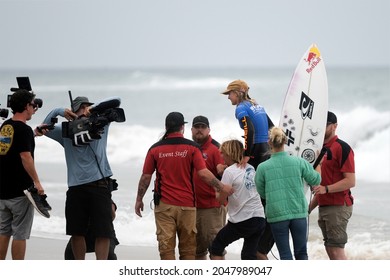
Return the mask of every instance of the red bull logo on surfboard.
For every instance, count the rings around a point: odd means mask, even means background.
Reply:
[[[316,66],[317,65],[321,62],[321,55],[317,47],[314,45],[315,46],[311,47],[306,58],[303,59],[308,63],[309,67],[306,70],[306,72],[310,74]]]

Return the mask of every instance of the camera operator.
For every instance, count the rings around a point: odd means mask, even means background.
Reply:
[[[86,251],[86,246],[85,237],[89,229],[93,230],[96,236],[95,245],[95,251],[96,259],[107,259],[110,245],[110,239],[114,231],[112,217],[111,185],[114,180],[110,178],[113,174],[108,161],[106,151],[108,134],[110,122],[106,122],[103,127],[99,130],[99,137],[95,137],[92,141],[83,145],[76,145],[73,139],[68,135],[64,135],[64,124],[71,125],[83,119],[87,120],[99,106],[99,104],[116,104],[117,108],[120,103],[120,98],[113,98],[107,99],[94,106],[86,97],[79,96],[73,100],[72,107],[74,111],[70,109],[60,108],[54,109],[48,114],[43,122],[45,124],[49,124],[53,118],[60,116],[72,121],[68,123],[63,123],[62,128],[58,125],[54,125],[51,129],[41,129],[44,135],[60,143],[64,147],[67,169],[67,174],[68,188],[66,196],[65,214],[66,216],[66,234],[71,236],[73,253],[76,260],[81,260],[85,259]],[[88,130],[82,133],[88,134]]]
[[[35,167],[34,158],[35,143],[33,130],[27,123],[32,117],[38,109],[38,105],[34,102],[35,94],[27,90],[22,89],[14,92],[10,99],[10,106],[13,114],[12,118],[5,120],[0,127],[0,225],[0,259],[5,259],[6,257],[10,239],[13,237],[11,248],[12,259],[24,259],[26,250],[26,241],[30,236],[34,215],[34,207],[24,192],[33,185],[35,185],[38,195],[44,195],[44,190],[41,184]]]

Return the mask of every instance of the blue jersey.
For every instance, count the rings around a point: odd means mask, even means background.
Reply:
[[[235,115],[242,129],[245,129],[241,119],[245,117],[250,119],[254,127],[254,140],[253,144],[262,143],[268,143],[268,119],[264,107],[260,106],[261,105],[255,104],[255,105],[248,101],[244,101],[238,104],[236,108]]]

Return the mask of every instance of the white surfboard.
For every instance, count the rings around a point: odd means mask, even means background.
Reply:
[[[327,77],[323,58],[319,50],[315,44],[312,44],[303,55],[297,66],[292,78],[286,94],[281,114],[279,125],[286,133],[288,140],[284,150],[293,155],[302,157],[313,165],[322,148],[326,126],[328,107],[328,88]]]

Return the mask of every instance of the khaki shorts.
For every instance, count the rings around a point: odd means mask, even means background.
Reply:
[[[178,247],[179,251],[179,258],[182,260],[195,260],[196,244],[196,207],[187,207],[170,205],[160,201],[159,205],[154,208],[156,228],[156,233],[159,246],[160,260],[175,260],[176,234],[179,241]]]
[[[322,232],[324,240],[324,245],[327,247],[335,247],[344,248],[348,240],[347,229],[347,225],[349,220],[352,215],[353,206],[320,206],[319,211],[318,224]]]
[[[197,243],[196,256],[198,257],[202,257],[207,255],[209,247],[217,234],[220,230],[226,224],[227,208],[224,206],[217,208],[197,208],[197,220],[196,224],[197,228],[197,234],[196,239]]]

